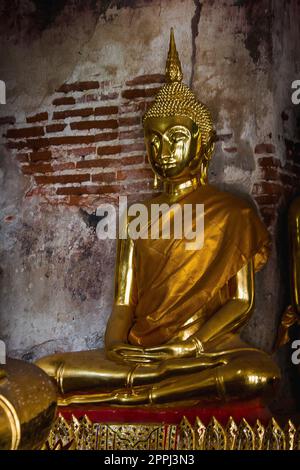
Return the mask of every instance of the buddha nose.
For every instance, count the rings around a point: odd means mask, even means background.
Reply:
[[[164,159],[170,157],[172,152],[171,151],[171,146],[169,140],[165,138],[163,138],[162,141],[161,153],[162,159]]]

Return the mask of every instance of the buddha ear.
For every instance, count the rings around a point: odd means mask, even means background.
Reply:
[[[205,147],[202,153],[200,150],[201,159],[200,160],[200,180],[202,184],[207,184],[208,180],[208,171],[209,163],[213,153],[216,139],[216,134],[214,130],[211,130],[209,133],[208,139]]]
[[[201,157],[202,149],[203,145],[202,138],[202,133],[198,125],[194,122],[193,121],[192,132],[192,136],[197,139],[197,145],[196,154],[194,160],[199,161]]]
[[[207,143],[203,154],[204,159],[208,162],[207,163],[209,162],[212,156],[214,150],[216,139],[216,134],[215,130],[211,129],[209,132]]]

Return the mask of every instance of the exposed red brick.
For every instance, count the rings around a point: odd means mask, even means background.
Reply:
[[[9,216],[5,216],[4,220],[7,224],[8,223],[14,220],[15,218],[15,216],[13,215],[7,215]]]
[[[45,173],[52,172],[53,170],[51,164],[47,163],[45,164],[34,164],[26,165],[22,166],[22,171],[24,174],[33,175],[31,174],[41,173]]]
[[[53,120],[66,119],[64,118],[73,117],[84,117],[89,116],[94,114],[94,108],[78,108],[80,109],[75,109],[64,111],[57,111],[53,113]]]
[[[264,167],[280,167],[280,160],[276,158],[270,156],[268,157],[261,157],[257,159],[259,166]]]
[[[26,153],[19,153],[21,154],[17,154],[16,159],[21,163],[27,162],[29,161],[28,156]]]
[[[119,118],[119,125],[122,126],[131,126],[141,124],[141,118],[138,116],[132,116],[134,117],[129,117]]]
[[[56,163],[52,164],[53,170],[56,171],[62,171],[64,170],[75,169],[75,163],[73,162],[66,162],[62,163]]]
[[[266,167],[262,168],[262,178],[266,180],[267,181],[275,181],[279,179],[279,175],[278,168],[276,167]]]
[[[94,136],[92,135],[83,135],[81,136],[68,136],[56,137],[52,137],[48,139],[49,145],[67,145],[82,144],[86,144],[93,143],[94,141]]]
[[[106,115],[117,114],[118,112],[118,107],[116,106],[100,106],[102,107],[90,108],[82,108],[64,111],[58,111],[53,113],[53,119],[64,119],[68,117],[78,117],[76,116],[82,117],[89,116],[94,114],[99,116]]]
[[[43,113],[38,113],[34,115],[27,117],[26,120],[27,123],[33,123],[37,122],[44,121],[48,120],[48,113],[46,112],[41,112]]]
[[[68,175],[64,175],[44,176],[39,176],[35,177],[37,184],[54,184],[59,183],[63,184],[72,183],[78,183],[91,180],[90,179],[90,175],[88,174],[72,174]]]
[[[107,182],[105,183],[115,182],[116,180],[116,176],[115,172],[104,172],[100,173],[94,174],[91,176],[92,182]]]
[[[266,143],[262,143],[257,145],[256,144],[255,151],[256,154],[275,153],[275,149],[274,145]]]
[[[50,146],[49,145],[49,139],[47,138],[41,138],[39,139],[28,139],[25,141],[20,141],[13,144],[14,143],[9,142],[9,147],[12,148],[22,149],[26,148],[30,148],[36,150]]]
[[[283,188],[281,184],[277,184],[272,182],[259,182],[261,183],[256,183],[253,185],[252,194],[255,195],[271,195],[275,194],[276,195],[281,196],[283,192]]]
[[[63,97],[61,98],[57,98],[53,100],[52,104],[56,106],[67,105],[75,104],[75,99],[72,97]]]
[[[25,148],[27,147],[27,143],[24,141],[9,141],[6,143],[6,147],[9,149],[16,149],[20,150]]]
[[[129,86],[140,85],[156,83],[164,83],[165,81],[165,76],[161,74],[152,74],[148,75],[144,75],[138,76],[126,82],[126,85]]]
[[[40,127],[33,127],[14,129],[8,129],[7,132],[6,137],[8,138],[17,139],[25,137],[37,137],[42,136],[44,135],[44,131],[43,127],[38,126]]]
[[[108,132],[104,133],[95,134],[94,139],[95,142],[108,141],[116,140],[118,137],[118,132]]]
[[[65,198],[65,203],[66,201],[69,205],[80,206],[82,205],[82,197],[80,196],[69,196]]]
[[[133,165],[137,164],[141,164],[145,161],[143,156],[132,156],[130,157],[125,157],[116,159],[110,158],[106,158],[86,160],[81,161],[76,163],[76,168],[99,168],[97,167],[106,168],[117,168],[121,166]]]
[[[126,99],[130,99],[143,98],[151,97],[156,95],[159,89],[158,87],[154,87],[156,88],[138,89],[132,89],[124,90],[122,93],[122,97]]]
[[[270,195],[266,195],[256,196],[254,197],[259,206],[262,205],[270,205],[274,206],[278,201],[278,195],[276,194],[268,194]]]
[[[79,130],[100,129],[116,129],[118,126],[118,121],[116,120],[105,120],[107,119],[99,121],[95,120],[87,121],[83,121],[71,122],[70,126],[72,130]]]
[[[140,143],[128,144],[121,145],[121,151],[125,153],[125,152],[138,151],[145,151],[145,146],[144,142]]]
[[[98,155],[111,155],[116,154],[121,152],[121,145],[116,145],[114,146],[104,146],[98,147],[97,151]]]
[[[44,161],[49,161],[51,158],[51,151],[41,151],[39,152],[34,152],[30,153],[29,157],[31,162]]]
[[[95,185],[88,185],[90,186],[72,187],[65,187],[57,188],[56,194],[59,195],[74,195],[95,194],[117,193],[118,193],[120,189],[119,186],[115,185],[105,185],[101,186]]]
[[[131,170],[121,170],[117,171],[117,180],[136,179],[152,178],[153,180],[153,171],[150,169],[133,169]]]
[[[142,128],[141,129],[135,130],[123,131],[119,132],[119,136],[120,140],[131,139],[140,139],[144,137],[144,132]]]
[[[101,82],[100,80],[99,87],[102,89],[104,89],[111,85],[111,82],[108,80],[102,80]]]
[[[236,153],[237,151],[237,147],[227,147],[229,148],[224,148],[224,151],[228,153]]]
[[[15,122],[16,121],[14,116],[2,116],[4,117],[0,117],[0,125],[14,124]]]
[[[140,156],[135,156],[123,157],[119,160],[121,165],[124,166],[129,165],[133,165],[140,164],[144,163],[144,156],[142,155],[138,155]]]
[[[76,82],[69,84],[64,84],[56,90],[57,92],[66,93],[70,92],[71,91],[83,91],[93,89],[98,89],[99,87],[99,82],[97,81],[82,81],[80,82]]]
[[[96,107],[94,111],[94,113],[96,116],[100,116],[113,114],[117,114],[118,112],[118,106],[104,106],[100,107]]]
[[[133,144],[129,144],[110,146],[106,146],[98,147],[97,151],[98,155],[110,155],[119,153],[123,152],[123,153],[127,152],[145,150],[145,146],[144,143],[135,143]]]
[[[76,156],[84,157],[84,156],[96,153],[96,147],[94,146],[87,146],[89,147],[72,148],[67,150],[67,154],[69,155]]]
[[[60,132],[64,130],[66,126],[66,124],[51,124],[46,126],[46,132],[49,133]]]
[[[112,159],[108,159],[104,158],[102,159],[98,159],[84,160],[77,162],[76,163],[76,168],[81,168],[79,169],[86,168],[90,168],[103,167],[103,168],[107,167],[116,166],[118,165],[118,161]]]

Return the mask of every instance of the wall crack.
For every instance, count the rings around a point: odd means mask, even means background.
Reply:
[[[195,65],[196,61],[196,54],[197,50],[196,43],[196,39],[199,33],[199,26],[201,14],[201,12],[203,4],[198,0],[194,0],[195,7],[195,11],[193,16],[191,20],[192,45],[191,66],[191,73],[189,86],[192,87],[194,78]]]

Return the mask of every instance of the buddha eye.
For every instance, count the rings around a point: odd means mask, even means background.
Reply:
[[[160,140],[159,140],[158,136],[154,135],[151,139],[151,145],[157,148],[158,148],[160,144]]]
[[[177,132],[172,135],[171,136],[171,140],[173,143],[177,143],[181,141],[186,140],[187,138],[186,134],[185,134],[181,132]]]

